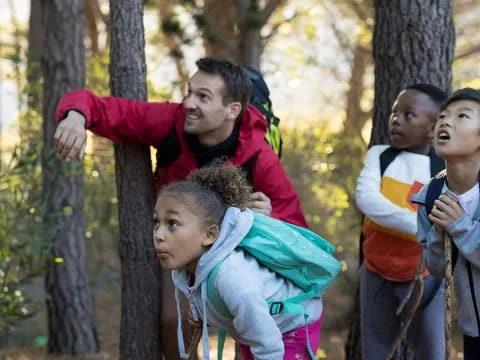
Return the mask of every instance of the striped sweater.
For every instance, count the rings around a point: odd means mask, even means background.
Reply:
[[[380,155],[389,145],[377,145],[370,148],[366,156],[364,166],[357,181],[356,194],[356,203],[361,212],[366,215],[362,230],[365,240],[363,244],[364,264],[370,270],[391,281],[408,281],[412,279],[420,256],[421,248],[416,236],[417,228],[417,205],[411,202],[411,197],[421,189],[430,179],[430,158],[426,155],[404,151],[399,154],[386,169],[382,178],[380,174]],[[424,267],[422,275],[429,275]]]

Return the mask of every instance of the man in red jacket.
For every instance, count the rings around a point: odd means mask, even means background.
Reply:
[[[203,58],[196,62],[198,70],[192,77],[188,85],[188,93],[181,104],[166,102],[143,102],[113,97],[98,97],[86,90],[76,90],[66,94],[60,101],[57,110],[58,127],[54,137],[55,145],[63,160],[82,159],[86,145],[86,129],[117,142],[151,145],[159,149],[156,189],[165,184],[185,179],[190,172],[219,158],[223,158],[245,169],[253,187],[249,205],[251,209],[303,227],[307,227],[298,197],[277,156],[265,140],[266,122],[261,113],[249,103],[252,83],[242,68],[225,60]],[[169,273],[165,274],[162,318],[163,344],[167,359],[178,359],[176,339],[176,321],[172,282]]]

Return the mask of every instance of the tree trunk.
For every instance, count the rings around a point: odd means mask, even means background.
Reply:
[[[174,0],[158,0],[158,11],[160,23],[160,29],[163,33],[162,42],[165,47],[170,50],[170,54],[175,64],[177,72],[177,80],[175,85],[179,88],[182,94],[186,91],[188,82],[189,80],[188,73],[181,48],[181,40],[174,34],[164,31],[164,24],[172,21],[175,17],[174,9],[176,1]]]
[[[205,25],[202,34],[204,40],[206,55],[209,56],[224,57],[240,65],[249,65],[260,70],[260,57],[263,51],[264,45],[264,40],[261,35],[261,30],[269,20],[274,11],[286,1],[284,0],[271,0],[264,2],[262,8],[257,8],[258,5],[256,1],[248,0],[231,0],[221,3],[214,0],[205,0],[203,8],[203,13]]]
[[[373,45],[373,50],[375,65],[375,91],[373,121],[373,129],[369,145],[388,143],[388,119],[393,102],[401,89],[408,85],[421,82],[431,84],[450,92],[452,75],[451,68],[454,56],[455,40],[452,5],[451,1],[422,1],[400,0],[394,2],[387,0],[375,0],[375,21]]]
[[[220,57],[228,59],[234,62],[238,62],[238,49],[235,45],[235,39],[236,35],[235,30],[237,18],[235,8],[234,0],[225,0],[221,2],[214,0],[206,0],[203,7],[203,11],[207,26],[203,29],[203,35],[205,52],[206,56]]]
[[[369,50],[361,44],[357,43],[353,51],[353,59],[349,84],[349,89],[347,93],[346,112],[346,117],[343,126],[343,136],[346,138],[353,138],[357,137],[361,138],[361,134],[366,121],[368,117],[362,109],[361,104],[365,89],[365,76],[367,69],[372,63],[372,59]]]
[[[55,110],[60,97],[68,91],[84,86],[84,52],[83,39],[84,25],[83,0],[51,0],[42,2],[43,8],[43,23],[45,27],[44,53],[42,66],[44,79],[43,126],[43,195],[47,208],[45,221],[55,229],[55,237],[52,249],[52,260],[47,270],[45,285],[48,296],[46,301],[48,314],[48,351],[52,353],[86,354],[98,352],[98,345],[92,292],[90,287],[86,259],[85,234],[85,225],[83,209],[83,168],[79,162],[62,162],[54,155],[53,136],[56,127],[55,120]]]
[[[363,153],[365,146],[362,139],[361,134],[366,117],[361,108],[361,101],[365,88],[364,84],[366,68],[370,64],[371,58],[366,50],[358,43],[354,50],[354,56],[349,84],[350,85],[347,96],[346,119],[343,128],[342,136],[340,144],[343,148],[338,151],[345,151],[351,155],[356,154]],[[361,360],[360,308],[359,288],[356,289],[354,301],[354,305],[350,319],[350,327],[348,337],[345,346],[345,359],[352,360]],[[356,164],[348,164],[348,168],[344,169],[345,173],[338,175],[342,177],[348,177],[352,170],[358,168],[358,160],[354,160]],[[355,200],[354,189],[347,189],[350,206],[355,207]]]
[[[119,200],[120,254],[122,265],[122,310],[120,344],[120,359],[155,360],[160,359],[160,300],[161,283],[160,269],[153,246],[152,218],[154,202],[154,193],[151,160],[148,146],[115,144],[115,156],[117,191]],[[143,0],[110,0],[111,26],[111,47],[110,74],[112,95],[141,100],[146,100],[146,69],[144,49]]]
[[[98,54],[99,50],[98,40],[99,34],[97,23],[97,14],[98,16],[97,9],[98,5],[97,0],[84,0],[86,17],[86,32],[90,41],[90,46],[91,56],[94,56]]]
[[[28,106],[38,111],[40,108],[41,103],[40,91],[41,69],[41,59],[43,39],[43,33],[42,16],[41,12],[42,8],[41,4],[41,0],[31,0],[28,37],[27,79],[28,85]]]

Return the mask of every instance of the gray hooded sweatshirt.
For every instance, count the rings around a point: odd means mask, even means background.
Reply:
[[[234,206],[227,209],[221,225],[219,236],[211,248],[202,255],[197,264],[194,284],[190,287],[190,274],[184,269],[174,270],[172,274],[179,318],[177,331],[180,355],[185,358],[189,355],[185,353],[181,322],[181,312],[179,306],[179,290],[183,293],[189,301],[194,320],[203,319],[203,360],[209,360],[209,352],[207,324],[224,330],[238,342],[249,345],[256,360],[278,360],[283,358],[284,348],[281,334],[306,325],[304,315],[284,313],[271,315],[266,300],[271,299],[279,301],[304,293],[302,289],[267,268],[260,265],[256,259],[236,247],[249,231],[253,223],[253,213],[249,209],[242,211]],[[221,262],[214,284],[221,298],[232,315],[233,319],[222,316],[209,301],[207,295],[207,276],[219,262]],[[309,315],[307,324],[319,319],[323,310],[321,298],[313,298],[302,303]]]
[[[478,312],[480,308],[480,206],[477,205],[473,218],[466,213],[454,221],[446,230],[451,237],[458,249],[458,257],[453,272],[455,293],[459,304],[459,314],[458,321],[461,331],[468,336],[475,337],[479,336],[479,323]],[[428,186],[425,186],[420,192],[412,197],[412,201],[420,204],[417,216],[418,226],[418,238],[424,249],[424,259],[427,268],[432,276],[443,278],[445,274],[445,257],[443,232],[437,232],[435,226],[429,221],[425,205]]]

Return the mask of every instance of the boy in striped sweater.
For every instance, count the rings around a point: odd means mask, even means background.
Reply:
[[[363,358],[367,360],[385,359],[401,325],[402,315],[397,316],[396,311],[406,293],[409,283],[413,279],[416,266],[420,259],[421,247],[416,236],[417,227],[416,212],[418,207],[409,200],[431,178],[431,141],[434,127],[440,105],[446,97],[445,93],[432,85],[424,84],[417,84],[408,87],[400,92],[393,106],[389,124],[389,129],[391,148],[398,149],[393,159],[387,167],[381,170],[380,159],[383,152],[391,150],[389,145],[375,145],[368,150],[363,168],[357,181],[356,194],[357,206],[365,216],[363,227],[364,242],[362,247],[364,258],[360,271],[361,323]],[[444,317],[443,302],[444,296],[443,283],[430,276],[424,267],[423,272],[425,288],[421,304],[414,317],[407,333],[407,338],[413,346],[417,359],[435,360],[444,358]]]

